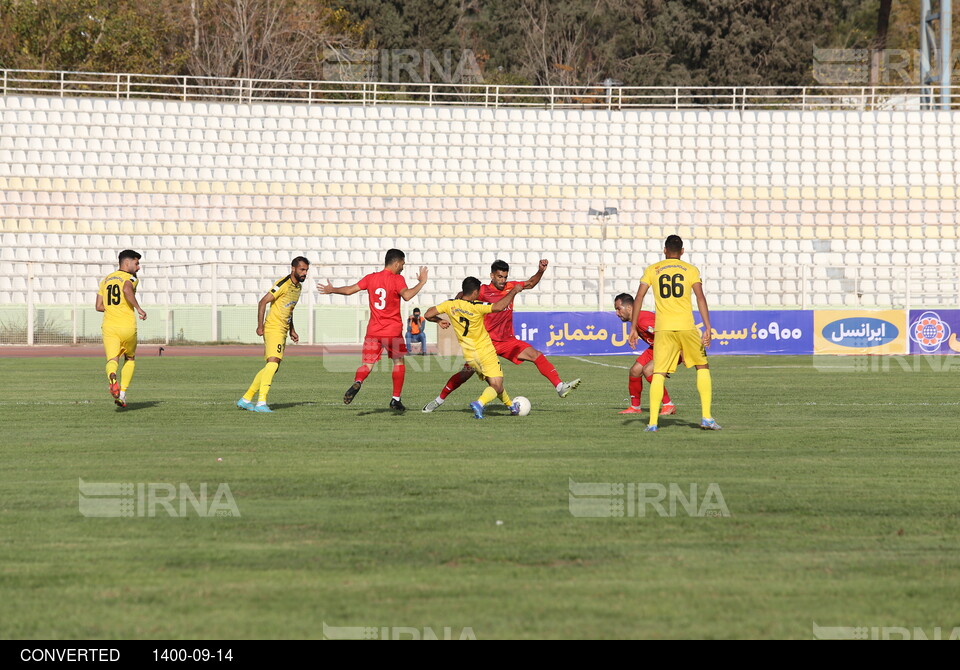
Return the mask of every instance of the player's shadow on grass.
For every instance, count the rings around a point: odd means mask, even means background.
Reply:
[[[683,427],[700,428],[700,423],[688,421],[680,419],[661,417],[658,422],[659,428]],[[640,425],[644,427],[649,424],[648,413],[643,415],[635,415],[637,418],[629,418],[622,421],[622,426]]]
[[[402,415],[410,412],[409,408],[406,412],[398,412],[388,407],[384,408],[380,408],[362,411],[357,413],[357,416],[366,416],[374,414],[390,414],[398,416],[402,416]]]
[[[160,401],[145,401],[141,402],[128,402],[125,408],[117,408],[117,412],[127,412],[152,408],[159,405]]]
[[[284,403],[272,404],[270,409],[278,410],[296,407],[307,406],[313,406],[317,403],[310,401],[304,401],[302,402]]]

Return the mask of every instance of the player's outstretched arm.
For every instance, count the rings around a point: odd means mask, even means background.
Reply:
[[[97,312],[105,312],[105,308],[102,295],[98,293],[96,299],[95,308]]]
[[[501,312],[507,309],[516,295],[524,289],[525,284],[517,284],[502,298],[491,306],[491,312]]]
[[[638,329],[638,323],[643,300],[648,289],[649,285],[641,281],[634,302],[634,306],[631,321],[630,336],[629,334],[628,343],[634,349],[639,338]]]
[[[349,296],[354,294],[362,290],[360,286],[357,284],[341,287],[334,287],[328,279],[326,284],[317,283],[317,288],[320,293],[324,295],[333,294]]]
[[[127,300],[134,308],[141,320],[146,320],[147,316],[146,312],[141,308],[136,298],[132,282],[128,280],[123,283],[122,291]]]
[[[418,294],[425,284],[428,278],[428,269],[425,267],[421,267],[417,276],[418,282],[417,286],[406,288],[400,291],[400,295],[405,301],[409,301]]]
[[[712,338],[712,331],[710,321],[709,308],[702,289],[702,283],[697,282],[691,286],[697,299],[698,309],[703,322],[704,330],[702,337],[702,343],[706,349],[710,346]]]
[[[258,303],[258,310],[257,327],[256,332],[258,336],[263,336],[264,332],[264,320],[266,308],[267,305],[275,300],[274,294],[268,292],[262,297]]]
[[[525,282],[524,289],[527,290],[534,288],[540,281],[548,265],[548,259],[541,259],[539,262],[539,266],[538,271]]]

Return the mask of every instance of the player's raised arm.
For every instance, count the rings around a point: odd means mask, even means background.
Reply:
[[[512,302],[515,296],[524,289],[525,285],[523,284],[516,284],[505,296],[491,306],[491,312],[501,312],[507,309]]]
[[[634,302],[634,307],[631,320],[630,334],[628,340],[629,345],[634,349],[639,338],[638,329],[638,323],[642,307],[642,303],[646,293],[650,286],[644,282],[640,282]]]
[[[317,288],[321,294],[325,295],[332,294],[343,295],[347,296],[355,294],[363,289],[357,284],[341,287],[334,287],[330,281],[328,280],[326,284],[317,283]]]
[[[540,281],[548,265],[548,259],[541,259],[539,262],[539,266],[538,271],[525,282],[524,289],[527,290],[534,288]]]
[[[406,288],[400,291],[400,296],[406,301],[410,301],[424,286],[428,278],[428,269],[425,267],[421,267],[417,276],[418,282],[417,286]]]
[[[712,336],[712,331],[710,323],[709,308],[702,289],[702,283],[699,282],[692,285],[692,289],[697,299],[698,309],[700,315],[703,322],[704,330],[702,337],[702,342],[705,348],[710,347]]]
[[[122,289],[124,295],[127,300],[134,308],[141,320],[146,320],[147,316],[146,312],[141,308],[136,298],[132,282],[128,280],[124,282]]]

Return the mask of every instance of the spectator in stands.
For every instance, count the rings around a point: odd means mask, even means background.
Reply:
[[[426,321],[421,315],[419,308],[414,308],[412,316],[408,317],[407,324],[406,340],[408,349],[413,353],[412,345],[415,341],[421,344],[420,355],[425,355],[427,346],[426,337],[424,330],[424,325]]]

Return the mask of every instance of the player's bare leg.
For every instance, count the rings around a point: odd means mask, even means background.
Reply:
[[[448,395],[471,378],[476,372],[468,365],[466,365],[449,379],[439,395],[436,398],[425,405],[421,412],[429,413],[440,407],[444,402]]]
[[[574,379],[573,381],[566,383],[562,381],[553,365],[543,353],[531,347],[529,347],[519,354],[517,358],[522,361],[528,361],[534,363],[538,370],[554,387],[560,398],[565,398],[574,389],[578,387],[581,382],[580,378]]]
[[[399,412],[404,412],[406,409],[401,400],[401,396],[405,375],[405,364],[403,356],[394,359],[394,365],[392,374],[393,386],[393,394],[390,404],[390,408]]]

